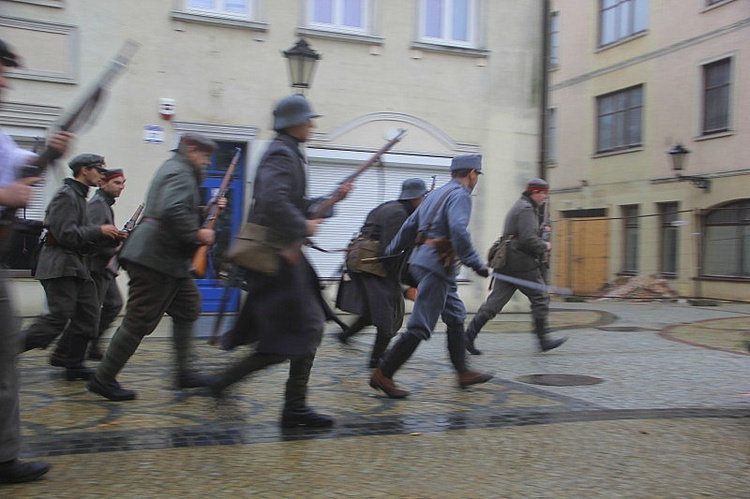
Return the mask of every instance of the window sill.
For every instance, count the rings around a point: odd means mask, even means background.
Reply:
[[[699,13],[704,13],[715,9],[735,1],[736,0],[725,0],[713,4],[705,6]]]
[[[599,53],[622,45],[643,37],[647,36],[649,33],[648,29],[643,31],[618,40],[609,44],[600,46],[593,53]]]
[[[637,152],[641,152],[644,150],[643,146],[637,146],[631,148],[612,151],[600,152],[596,153],[592,155],[592,159],[601,158]]]
[[[737,133],[731,129],[726,131],[712,133],[708,133],[697,137],[694,137],[693,141],[702,141],[709,140],[726,137],[735,135]]]
[[[490,51],[485,49],[470,48],[436,44],[418,41],[414,41],[411,45],[411,49],[416,50],[422,50],[432,52],[446,53],[463,56],[477,58],[486,58],[490,55]]]
[[[9,0],[18,3],[24,3],[42,6],[57,8],[64,8],[64,0]]]
[[[750,277],[734,276],[705,275],[700,276],[692,278],[698,281],[737,282],[741,282],[745,283],[750,282]]]
[[[296,34],[300,36],[307,36],[315,38],[331,39],[341,41],[374,45],[382,45],[384,42],[384,38],[371,35],[361,34],[307,27],[297,27]]]
[[[220,16],[220,15],[199,14],[185,11],[174,10],[170,12],[172,21],[179,21],[191,23],[202,24],[217,25],[232,28],[237,28],[263,32],[267,32],[269,28],[267,23],[258,22],[247,19]]]

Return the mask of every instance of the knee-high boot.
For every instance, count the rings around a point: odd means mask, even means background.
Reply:
[[[300,426],[315,427],[328,427],[334,424],[333,418],[316,412],[308,407],[306,399],[310,374],[315,357],[315,353],[292,358],[290,363],[289,376],[286,385],[284,410],[283,408],[281,426],[287,428]]]
[[[104,357],[94,375],[87,386],[89,390],[113,401],[123,401],[136,399],[135,391],[123,389],[115,379],[118,374],[139,346],[142,338],[129,332],[121,325],[114,334]]]
[[[460,373],[467,370],[466,363],[466,358],[465,339],[463,327],[462,326],[450,326],[446,332],[447,338],[447,345],[451,361],[456,371]]]
[[[391,337],[387,332],[378,328],[371,354],[369,364],[369,368],[377,368],[381,359],[386,351],[390,343]]]
[[[567,341],[567,337],[556,339],[551,339],[549,336],[549,332],[546,318],[534,318],[534,331],[539,341],[541,351],[544,352],[557,348]]]
[[[191,370],[190,366],[192,353],[194,326],[194,322],[185,322],[183,323],[173,322],[173,343],[175,352],[177,372],[176,381],[177,388],[191,388],[207,386],[209,381],[206,377],[198,374]]]
[[[364,328],[371,324],[369,320],[365,317],[361,316],[351,325],[345,330],[339,333],[337,337],[340,342],[346,344],[349,338],[350,338],[359,332]]]
[[[65,359],[66,375],[66,379],[70,381],[79,380],[89,380],[94,372],[84,366],[84,360],[89,339],[89,336],[77,335],[68,335],[66,349],[67,347],[67,356]]]

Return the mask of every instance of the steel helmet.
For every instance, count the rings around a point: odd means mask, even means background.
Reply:
[[[286,97],[278,102],[273,112],[274,119],[273,128],[276,132],[295,126],[305,124],[310,118],[316,118],[321,116],[313,111],[309,101],[302,95],[297,94]]]

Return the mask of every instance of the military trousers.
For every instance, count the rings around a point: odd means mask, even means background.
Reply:
[[[111,324],[123,308],[123,298],[116,281],[116,277],[106,270],[99,272],[92,272],[92,277],[96,285],[100,303],[100,317],[97,338],[101,336]]]
[[[417,297],[407,324],[407,329],[385,355],[381,364],[381,369],[386,376],[391,377],[411,355],[420,341],[429,339],[439,317],[447,326],[447,344],[452,363],[458,373],[467,370],[463,336],[464,332],[463,325],[466,318],[466,309],[458,294],[456,282],[420,266],[410,265],[411,276],[418,282]]]
[[[165,313],[171,317],[175,323],[193,323],[198,319],[201,309],[201,295],[193,277],[174,277],[132,262],[128,262],[126,269],[129,275],[129,296],[126,308],[126,312],[121,326],[131,335],[142,338],[152,333],[156,328]]]
[[[515,284],[493,278],[491,283],[492,289],[486,300],[480,307],[467,329],[468,333],[473,337],[483,328],[486,323],[497,315],[505,306],[517,290],[522,292],[530,301],[532,317],[536,321],[547,321],[549,313],[549,294],[543,288],[546,284],[539,269],[535,269],[522,273],[512,274],[513,277],[533,282],[540,285],[543,289],[536,289]]]
[[[18,324],[7,289],[7,285],[4,274],[0,278],[0,462],[10,461],[17,458],[20,450],[19,396],[18,392],[19,388],[16,361],[20,348],[18,329]]]
[[[64,332],[68,335],[94,338],[98,332],[99,322],[99,299],[95,283],[91,278],[69,277],[59,277],[41,280],[47,299],[48,313],[41,316],[25,331],[25,341],[27,349],[38,348],[45,348],[56,338]]]

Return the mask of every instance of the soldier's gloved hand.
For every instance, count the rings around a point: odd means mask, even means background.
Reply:
[[[488,267],[487,266],[483,266],[475,271],[480,276],[485,278],[489,277],[490,272]]]

